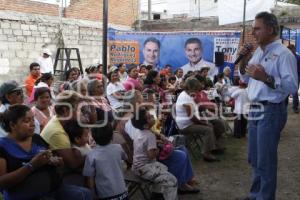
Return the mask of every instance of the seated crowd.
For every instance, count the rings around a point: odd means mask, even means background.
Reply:
[[[25,79],[26,96],[23,92],[23,87],[15,81],[4,82],[0,87],[1,108],[0,147],[0,187],[5,199],[67,199],[128,199],[128,193],[124,177],[123,170],[131,170],[136,175],[151,182],[151,191],[160,194],[166,200],[177,200],[177,194],[198,193],[197,182],[192,166],[187,144],[174,142],[178,133],[185,137],[200,138],[202,143],[200,151],[195,153],[202,154],[202,159],[208,162],[219,161],[217,154],[223,154],[225,149],[224,142],[224,134],[226,130],[225,122],[220,116],[222,104],[231,98],[235,98],[240,105],[245,86],[241,83],[241,87],[233,87],[227,69],[216,77],[215,86],[211,79],[207,77],[209,68],[205,67],[198,71],[183,74],[183,70],[179,68],[173,73],[170,65],[159,71],[153,70],[151,66],[138,66],[134,64],[126,65],[122,63],[116,66],[109,66],[107,79],[102,76],[102,65],[87,67],[85,77],[78,68],[70,68],[65,75],[65,81],[59,85],[54,83],[54,76],[50,73],[40,74],[40,67],[38,63],[32,63],[29,68],[31,74]],[[236,136],[240,137],[245,135],[245,121],[237,120]],[[72,175],[78,175],[83,179],[78,183],[66,179]],[[245,114],[241,109],[235,108],[236,113],[240,115]]]

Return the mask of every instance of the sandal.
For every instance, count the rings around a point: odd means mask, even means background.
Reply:
[[[196,194],[200,192],[200,190],[196,188],[194,188],[192,189],[185,190],[179,189],[178,190],[178,194],[184,195],[185,194]]]
[[[221,161],[215,157],[216,156],[210,155],[203,155],[203,160],[207,162],[214,162]]]

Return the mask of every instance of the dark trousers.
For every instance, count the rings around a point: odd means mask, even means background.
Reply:
[[[247,120],[243,114],[237,114],[236,119],[234,121],[234,137],[239,137],[237,138],[244,137],[245,137],[247,130],[247,124],[248,124]]]
[[[294,112],[296,110],[298,110],[299,105],[299,101],[298,90],[297,90],[298,91],[292,94],[293,100],[293,108]],[[299,81],[298,83],[298,88],[299,90]]]
[[[299,105],[299,101],[298,90],[297,90],[298,91],[292,94],[293,102],[293,109],[294,111],[298,110]],[[285,100],[286,105],[288,105],[289,101],[289,94]],[[298,88],[299,90],[299,82],[298,84]]]

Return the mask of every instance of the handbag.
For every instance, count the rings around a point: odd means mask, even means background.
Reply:
[[[178,134],[176,135],[170,136],[169,139],[172,143],[175,148],[181,148],[182,146],[186,146],[186,137],[184,135]]]
[[[159,153],[159,157],[158,155],[159,160],[165,160],[173,153],[174,149],[174,147],[172,143],[170,142],[168,142],[164,144],[161,149]]]

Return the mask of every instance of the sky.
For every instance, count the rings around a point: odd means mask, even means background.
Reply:
[[[201,15],[202,16],[214,16],[216,15],[215,11],[217,8],[217,3],[214,2],[214,0],[201,0],[200,3],[200,8],[199,5],[199,0],[151,0],[152,4],[152,12],[157,12],[162,13],[166,10],[167,15],[178,14],[188,14],[188,16],[199,16],[199,11]],[[148,11],[148,0],[141,0],[141,10],[144,11]]]
[[[30,0],[33,1],[45,3],[54,4],[58,4],[65,5],[66,3],[67,7],[70,3],[70,0]]]

